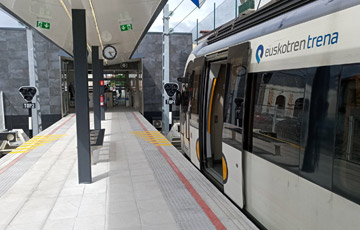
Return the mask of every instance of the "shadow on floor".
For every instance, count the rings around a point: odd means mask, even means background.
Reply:
[[[101,174],[97,176],[93,177],[93,183],[94,183],[101,180],[106,178],[109,177],[109,173],[107,172],[102,174]]]

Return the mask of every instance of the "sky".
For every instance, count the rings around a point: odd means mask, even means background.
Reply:
[[[174,30],[174,32],[190,32],[196,25],[197,18],[200,21],[213,11],[215,2],[216,6],[220,5],[225,0],[206,0],[204,4],[199,9],[189,0],[169,0],[168,2],[170,11],[173,11],[182,1],[182,4],[176,9],[174,13],[170,18],[170,28],[174,28],[183,18],[185,20],[177,26]],[[154,32],[158,32],[162,31],[163,26],[162,25],[162,21],[163,13],[161,12],[153,24],[149,31]],[[185,16],[189,14],[195,7],[197,9],[192,12],[189,16],[185,18]],[[203,0],[198,0],[201,2]]]
[[[24,27],[20,25],[17,20],[16,20],[11,16],[9,15],[0,8],[0,27]]]

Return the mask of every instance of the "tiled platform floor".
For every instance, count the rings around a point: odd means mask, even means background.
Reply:
[[[188,162],[175,148],[164,142],[144,138],[145,131],[152,131],[152,135],[161,138],[152,126],[138,112],[111,112],[106,114],[106,120],[101,123],[106,130],[104,144],[97,157],[97,164],[92,166],[93,184],[78,184],[75,121],[75,117],[71,115],[63,119],[39,135],[41,140],[32,143],[18,153],[10,154],[0,160],[0,229],[111,229],[147,230],[198,229],[257,229],[250,221]],[[178,168],[182,173],[175,172]],[[206,207],[210,207],[205,213]]]

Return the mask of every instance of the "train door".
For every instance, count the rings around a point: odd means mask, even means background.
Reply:
[[[224,172],[223,173],[222,141],[223,115],[224,97],[226,77],[226,71],[227,65],[226,61],[219,61],[217,62],[211,62],[209,68],[208,74],[207,91],[207,104],[206,113],[205,136],[205,145],[206,151],[205,168],[208,173],[218,182],[222,185]]]
[[[194,62],[190,62],[187,67],[184,81],[188,83],[183,84],[182,100],[181,113],[181,131],[180,129],[181,136],[182,148],[185,153],[190,159],[194,165],[200,169],[200,155],[199,132],[199,114],[200,108],[199,97],[200,83],[201,75],[203,71],[204,62],[205,58],[201,57],[195,59]]]
[[[201,78],[203,72],[205,59],[204,57],[194,59],[194,65],[192,73],[190,79],[190,91],[191,97],[189,113],[189,117],[188,121],[189,127],[188,132],[189,130],[190,144],[190,158],[193,164],[200,169],[200,161],[201,159],[200,154],[199,125],[200,127],[199,120],[200,112],[200,108],[202,105],[200,98]]]
[[[225,97],[223,120],[222,139],[223,171],[227,174],[223,175],[224,192],[236,203],[242,208],[244,204],[244,188],[243,177],[244,165],[243,160],[244,156],[243,149],[247,149],[246,138],[250,123],[247,121],[245,113],[250,112],[245,109],[251,98],[246,98],[245,89],[246,91],[246,84],[251,84],[247,79],[247,73],[248,59],[250,47],[250,43],[244,43],[239,45],[229,48],[227,61],[228,67]]]

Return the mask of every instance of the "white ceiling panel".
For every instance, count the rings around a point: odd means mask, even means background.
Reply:
[[[127,61],[142,37],[163,7],[167,0],[0,0],[0,4],[10,13],[38,31],[70,54],[73,54],[72,29],[72,22],[71,9],[85,9],[86,11],[88,50],[92,46],[99,46],[101,50],[105,45],[113,45],[117,50],[118,54],[115,59],[107,62],[108,65],[115,64]],[[130,24],[133,26],[126,31],[121,31],[120,26]],[[89,55],[89,62],[91,62],[91,55]],[[50,28],[45,28],[49,25]]]

